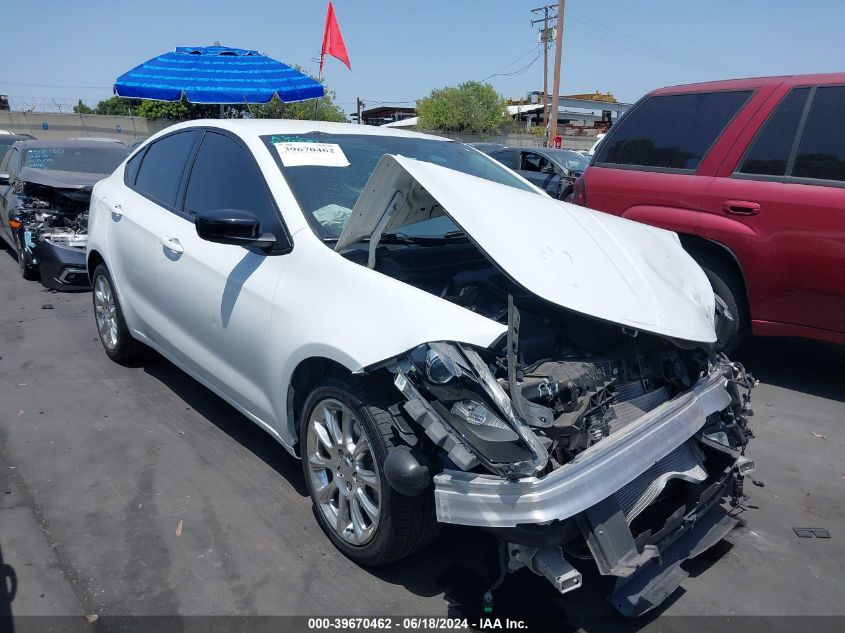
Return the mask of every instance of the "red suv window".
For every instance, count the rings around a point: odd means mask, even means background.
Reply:
[[[753,91],[727,91],[665,95],[655,95],[647,97],[626,114],[600,146],[595,159],[595,165],[658,170],[675,170],[690,173],[694,171],[725,128],[750,97]]]

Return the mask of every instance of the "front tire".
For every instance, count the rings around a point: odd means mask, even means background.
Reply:
[[[23,245],[18,244],[17,253],[19,268],[22,278],[28,281],[36,281],[40,280],[40,270],[38,266],[33,263],[31,254],[27,252]]]
[[[390,488],[382,468],[388,453],[398,445],[385,400],[364,378],[330,376],[312,391],[304,403],[300,434],[303,470],[318,524],[335,546],[348,558],[363,565],[383,565],[406,557],[428,544],[436,535],[438,526],[434,516],[433,495],[430,490],[418,497],[407,497]]]
[[[140,358],[143,349],[140,343],[132,337],[125,321],[112,279],[105,265],[101,264],[96,267],[92,276],[93,299],[96,322],[99,338],[108,357],[119,364],[132,364]]]

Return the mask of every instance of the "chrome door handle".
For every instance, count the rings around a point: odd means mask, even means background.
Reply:
[[[168,236],[164,236],[160,238],[160,240],[163,246],[167,249],[175,253],[180,254],[184,252],[184,249],[178,239]]]

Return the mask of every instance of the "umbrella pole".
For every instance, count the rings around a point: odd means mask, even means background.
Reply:
[[[224,118],[224,106],[223,104],[219,104],[219,118],[222,119]]]

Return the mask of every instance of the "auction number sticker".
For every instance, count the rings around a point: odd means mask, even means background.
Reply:
[[[309,166],[340,167],[346,167],[350,164],[339,144],[329,143],[307,142],[279,142],[274,144],[284,167]]]

